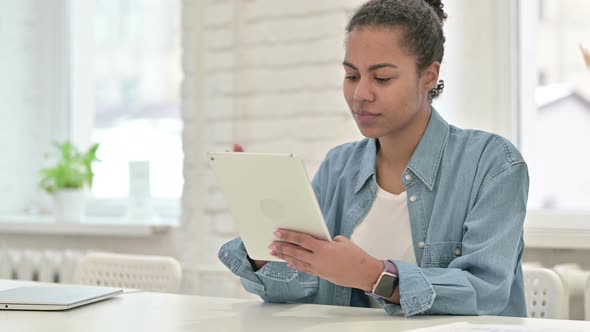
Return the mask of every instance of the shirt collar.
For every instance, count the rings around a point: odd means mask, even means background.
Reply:
[[[434,187],[436,177],[442,156],[448,141],[450,130],[450,126],[439,114],[433,107],[427,128],[420,141],[407,167],[432,191]]]
[[[355,186],[354,193],[357,194],[367,181],[368,178],[375,174],[375,169],[377,146],[377,139],[368,139],[367,144],[362,154],[358,179],[357,185]]]
[[[429,190],[433,190],[436,177],[442,156],[448,140],[450,128],[449,124],[442,118],[434,108],[431,108],[431,116],[428,125],[416,149],[409,162],[408,167],[428,188]],[[358,181],[354,191],[356,194],[360,190],[370,177],[375,174],[375,166],[377,147],[376,139],[370,139],[363,153],[362,158],[363,162],[359,171]]]

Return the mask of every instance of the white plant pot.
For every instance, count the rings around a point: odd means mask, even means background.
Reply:
[[[83,221],[85,215],[86,203],[86,191],[82,189],[66,189],[55,192],[54,196],[54,208],[55,206],[54,214],[56,222],[78,223]]]

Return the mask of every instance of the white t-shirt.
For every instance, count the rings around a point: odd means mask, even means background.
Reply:
[[[393,259],[416,264],[416,259],[413,249],[411,229],[407,204],[407,195],[405,191],[397,195],[388,192],[377,186],[377,196],[370,210],[364,219],[355,229],[350,240],[363,249],[370,255],[380,260]],[[371,297],[370,302],[371,307],[379,307],[378,303]]]
[[[354,230],[351,239],[355,244],[364,249],[367,253],[376,258],[381,260],[390,259],[395,259],[410,263],[416,264],[416,260],[413,248],[411,228],[409,220],[409,214],[407,204],[407,194],[405,191],[397,195],[388,192],[377,186],[377,196],[372,207],[364,219]]]

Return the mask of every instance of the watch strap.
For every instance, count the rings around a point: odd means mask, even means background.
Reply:
[[[384,260],[385,270],[386,271],[396,275],[396,276],[398,275],[398,271],[397,268],[394,263],[388,260]]]

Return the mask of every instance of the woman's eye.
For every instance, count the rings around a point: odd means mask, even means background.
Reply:
[[[375,80],[380,83],[386,83],[392,79],[390,78],[385,78],[375,77]]]
[[[346,75],[345,78],[347,80],[358,80],[358,76],[356,75]]]

